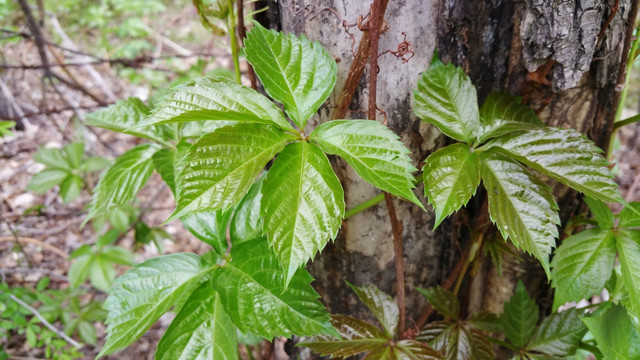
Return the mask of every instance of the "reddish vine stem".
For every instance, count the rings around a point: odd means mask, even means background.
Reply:
[[[237,19],[238,17],[237,26],[237,33],[239,40],[240,46],[244,47],[244,39],[246,36],[246,28],[244,24],[244,0],[237,0]],[[247,72],[250,82],[251,86],[255,91],[257,88],[257,82],[255,73],[252,66],[247,62]]]

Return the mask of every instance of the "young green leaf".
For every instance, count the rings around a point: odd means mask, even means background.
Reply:
[[[284,130],[294,130],[278,107],[262,95],[250,88],[237,84],[233,80],[222,77],[204,77],[191,81],[176,88],[172,93],[161,100],[153,110],[150,117],[139,126],[144,126],[180,122],[203,121],[233,121],[264,124],[269,125],[276,125]]]
[[[104,172],[94,191],[85,222],[99,214],[103,214],[108,212],[112,209],[127,204],[133,200],[139,191],[144,185],[153,171],[152,156],[158,151],[159,147],[153,144],[144,144],[131,149],[120,156],[111,167]]]
[[[582,319],[596,340],[599,350],[604,354],[604,360],[632,360],[640,358],[640,333],[638,329],[624,307],[617,305],[611,305],[607,309],[602,311],[591,317]]]
[[[397,303],[387,294],[375,287],[369,286],[357,287],[351,284],[349,284],[363,304],[367,306],[381,324],[387,338],[392,338],[398,333],[399,311]]]
[[[438,150],[429,156],[425,161],[425,165],[423,169],[423,176],[425,188],[425,193],[435,210],[435,217],[434,229],[438,227],[442,220],[467,203],[474,194],[480,183],[480,162],[477,155],[465,144],[457,143]]]
[[[555,239],[558,235],[557,226],[560,222],[555,201],[551,189],[516,162],[498,154],[494,154],[489,151],[481,154],[482,164],[481,169],[482,179],[488,195],[489,210],[490,218],[497,226],[504,238],[509,239],[518,247],[534,255],[541,263],[545,270],[549,275],[549,255],[555,244]]]
[[[108,292],[112,285],[116,277],[116,272],[113,263],[106,257],[102,254],[94,254],[91,266],[90,275],[89,275],[92,286],[104,292]]]
[[[619,232],[616,237],[616,244],[623,277],[623,281],[630,298],[631,308],[635,311],[640,312],[640,230],[624,230]]]
[[[286,274],[286,286],[301,265],[303,265],[319,251],[323,249],[329,239],[335,239],[345,210],[343,189],[326,156],[316,145],[304,142],[289,144],[278,156],[269,171],[262,187],[261,212],[270,246],[274,248]]]
[[[263,219],[260,213],[260,209],[262,196],[262,186],[266,176],[262,175],[252,186],[247,193],[238,204],[235,209],[229,228],[230,237],[234,243],[255,239],[264,235],[263,228]]]
[[[590,210],[598,224],[601,229],[611,229],[615,222],[613,214],[611,210],[606,203],[596,199],[587,196],[584,199]]]
[[[175,183],[177,173],[176,172],[176,151],[170,149],[164,148],[157,151],[152,157],[152,161],[154,166],[156,170],[163,180],[171,190],[175,198],[176,194]]]
[[[84,154],[84,144],[76,142],[74,143],[70,143],[63,147],[63,151],[69,167],[73,169],[77,169],[80,165],[82,161],[82,158]]]
[[[136,263],[132,252],[125,248],[118,246],[107,246],[101,251],[102,255],[111,262],[117,264],[130,266]]]
[[[563,358],[563,359],[575,354],[578,345],[587,331],[587,329],[578,315],[576,308],[559,313],[555,313],[543,319],[539,327],[533,337],[526,346],[527,352],[544,354],[550,357]]]
[[[238,350],[236,334],[236,329],[222,305],[219,295],[213,290],[211,282],[205,282],[196,289],[186,301],[159,342],[155,356],[155,360],[207,360],[211,359],[238,360]]]
[[[514,294],[509,301],[504,304],[504,312],[500,317],[506,337],[518,348],[523,348],[529,341],[533,337],[539,317],[538,313],[539,309],[535,302],[529,295],[522,282],[519,280]]]
[[[446,290],[439,286],[426,289],[416,287],[416,290],[423,294],[427,299],[431,305],[437,312],[446,317],[456,320],[460,317],[460,307],[457,297],[451,292]]]
[[[111,165],[111,161],[104,158],[100,156],[90,156],[80,164],[81,165],[77,168],[81,171],[88,172],[93,172],[105,169],[110,165]]]
[[[38,173],[35,174],[27,186],[27,190],[35,192],[40,194],[44,193],[55,186],[60,184],[68,177],[73,176],[69,170],[56,168],[47,168]]]
[[[175,131],[173,127],[164,125],[160,126],[154,126],[140,127],[151,110],[138,98],[130,97],[125,100],[119,100],[114,104],[87,115],[86,120],[88,125],[99,127],[148,139],[161,143],[165,143],[170,139],[175,138]]]
[[[623,203],[617,184],[612,180],[613,176],[608,168],[609,164],[601,154],[602,150],[580,133],[572,129],[547,128],[538,129],[516,133],[495,139],[488,143],[486,147],[497,147],[510,156],[530,167],[547,175],[595,199],[605,202]]]
[[[283,104],[286,112],[289,116],[300,129],[304,129],[308,119],[312,117],[328,97],[334,87],[336,80],[337,66],[335,60],[319,43],[309,41],[304,35],[298,36],[268,30],[258,23],[254,21],[254,28],[249,31],[245,40],[245,52],[247,59],[251,64],[269,96]]]
[[[200,138],[190,149],[183,160],[177,184],[178,198],[178,205],[170,220],[190,213],[223,209],[227,209],[241,198],[250,187],[268,161],[281,151],[292,138],[273,126],[267,126],[259,124],[239,124],[233,126],[221,128]]]
[[[61,149],[51,148],[43,148],[38,151],[33,157],[34,161],[46,165],[47,167],[61,169],[72,170],[73,168],[69,166],[69,163],[64,153]]]
[[[557,309],[562,304],[572,301],[578,301],[598,293],[603,289],[606,281],[610,278],[614,263],[616,252],[614,235],[613,231],[594,228],[583,231],[564,240],[556,250],[551,264],[552,268],[551,276],[552,286],[556,289],[554,299],[553,309]]]
[[[228,226],[232,211],[214,210],[216,211],[201,212],[190,214],[185,216],[180,219],[186,229],[197,238],[212,246],[215,251],[220,255],[224,254],[227,248],[227,240],[226,235]]]
[[[108,323],[106,343],[98,355],[100,357],[114,352],[127,346],[136,340],[161,316],[182,299],[186,297],[205,274],[211,271],[210,265],[206,264],[195,254],[180,253],[155,257],[136,266],[123,275],[117,278],[109,296],[105,302],[104,307],[108,312],[107,323]]]
[[[77,258],[70,267],[68,272],[69,284],[72,289],[76,288],[82,284],[88,278],[92,268],[93,256],[90,254],[85,254]],[[86,248],[89,250],[91,248]]]
[[[76,175],[68,175],[60,184],[60,195],[62,199],[65,204],[77,198],[80,194],[84,184],[84,180],[80,176]]]
[[[0,120],[0,138],[7,136],[13,135],[13,132],[10,131],[11,128],[15,127],[16,123],[12,121],[6,121]]]
[[[636,214],[640,211],[640,202],[631,202],[624,207],[620,213],[620,217],[619,226],[621,228],[635,228],[640,227],[640,215]]]
[[[476,90],[471,81],[461,68],[450,64],[445,65],[434,56],[430,66],[422,75],[418,82],[418,89],[413,93],[415,101],[414,113],[421,119],[438,127],[441,132],[450,137],[469,144],[474,142],[480,131],[479,114]]]
[[[533,110],[527,106],[521,103],[521,99],[504,92],[491,92],[487,97],[480,109],[480,122],[482,130],[477,143],[482,143],[491,138],[497,137],[514,132],[539,128],[544,127],[544,125],[539,119]]]
[[[414,340],[404,339],[396,342],[395,348],[396,352],[396,359],[419,360],[434,360],[443,359],[442,354],[433,349],[424,343]]]
[[[214,272],[213,279],[215,289],[220,295],[225,308],[236,326],[242,331],[249,331],[268,339],[279,336],[289,337],[293,334],[300,336],[319,334],[338,335],[330,323],[329,316],[324,307],[317,299],[319,296],[309,284],[313,279],[309,273],[301,269],[294,275],[288,287],[284,289],[286,274],[265,239],[256,239],[233,246],[231,252],[232,260]]]
[[[363,320],[347,315],[337,314],[331,316],[331,323],[338,331],[341,336],[337,338],[325,335],[320,335],[316,336],[309,341],[299,344],[309,348],[315,352],[334,357],[347,357],[374,350],[381,347],[385,347],[389,340],[377,327]]]
[[[409,200],[424,209],[423,206],[412,191],[414,179],[411,173],[417,170],[411,163],[409,152],[399,139],[397,135],[383,125],[375,121],[367,120],[334,120],[320,125],[312,132],[310,139],[328,154],[338,155],[345,159],[363,179],[382,190]]]
[[[441,352],[445,353],[445,359],[450,360],[466,359],[475,360],[491,360],[495,359],[494,353],[491,343],[478,331],[469,327],[468,325],[462,322],[450,322],[438,321],[426,325],[421,331],[416,339],[430,344],[435,349]]]

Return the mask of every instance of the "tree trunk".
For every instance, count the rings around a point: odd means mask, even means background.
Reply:
[[[587,0],[467,1],[444,0],[438,1],[405,0],[389,2],[385,17],[389,29],[380,36],[380,51],[397,50],[405,35],[414,54],[406,63],[389,52],[380,56],[377,97],[379,109],[378,121],[388,120],[389,127],[400,136],[412,153],[415,167],[421,168],[425,157],[449,141],[434,127],[420,121],[413,115],[411,95],[421,72],[425,70],[436,47],[443,62],[451,62],[462,67],[477,86],[480,104],[490,91],[500,90],[519,95],[549,125],[574,128],[586,134],[600,146],[606,146],[612,130],[611,121],[615,112],[620,68],[627,62],[623,50],[628,25],[633,27],[630,0],[592,1]],[[383,203],[347,220],[334,244],[329,244],[309,267],[316,279],[314,285],[331,312],[371,318],[344,282],[348,281],[357,285],[374,285],[391,294],[396,294],[391,228],[385,207]],[[407,325],[417,318],[425,304],[424,298],[413,290],[414,286],[428,287],[443,283],[468,241],[468,226],[480,211],[484,196],[480,190],[477,197],[463,210],[448,219],[434,232],[432,210],[425,212],[406,201],[395,200],[399,217],[402,221],[407,300]],[[327,121],[343,87],[362,33],[357,26],[344,29],[343,21],[350,25],[369,12],[369,3],[361,0],[325,0],[306,3],[293,0],[270,7],[279,12],[281,30],[301,34],[319,42],[338,60],[338,77],[336,89],[315,122]],[[467,276],[459,295],[471,313],[483,309],[501,313],[503,302],[512,295],[516,279],[522,278],[545,312],[549,311],[552,295],[543,271],[536,261],[528,259],[524,262],[505,256],[502,277],[498,275],[491,261],[481,257],[473,276]],[[377,190],[359,178],[351,168],[339,159],[331,159],[345,191],[348,209],[378,194]],[[561,186],[553,186],[561,211],[561,217],[564,222],[579,209],[581,202],[576,193]],[[366,69],[350,107],[347,118],[365,118],[367,103]],[[426,205],[421,185],[417,190]]]

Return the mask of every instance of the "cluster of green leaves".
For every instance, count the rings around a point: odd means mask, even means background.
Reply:
[[[112,285],[116,277],[116,272],[115,265],[117,264],[129,266],[134,265],[135,261],[131,252],[123,247],[111,245],[119,238],[119,231],[114,229],[99,237],[94,246],[84,244],[70,254],[70,259],[76,259],[68,273],[69,281],[71,288],[76,288],[85,282],[88,277],[93,287],[103,291],[108,292]]]
[[[404,338],[399,333],[404,330],[398,328],[399,318],[399,307],[391,297],[378,289],[370,286],[358,287],[350,285],[358,297],[376,317],[381,327],[349,315],[336,314],[331,316],[331,322],[341,335],[338,337],[327,335],[316,336],[309,341],[299,344],[308,347],[315,352],[333,357],[347,357],[365,353],[365,359],[387,360],[396,359],[407,359],[422,360],[443,359],[442,353],[435,350],[422,341]]]
[[[50,148],[43,148],[34,155],[34,161],[45,165],[45,169],[34,175],[26,189],[32,191],[39,193],[44,193],[57,185],[60,189],[60,195],[64,203],[68,203],[78,197],[85,185],[85,177],[89,174],[103,169],[111,163],[107,160],[98,156],[92,156],[85,158],[84,153],[84,143],[75,142],[65,145],[62,149]]]
[[[557,226],[560,222],[557,212],[558,208],[550,188],[528,169],[533,169],[596,199],[607,202],[623,202],[601,149],[575,130],[552,128],[543,125],[531,109],[520,103],[519,99],[505,93],[490,93],[482,106],[478,107],[476,91],[470,79],[461,69],[450,64],[444,65],[436,56],[418,83],[418,87],[414,94],[416,115],[424,121],[433,124],[446,135],[460,142],[438,150],[429,156],[423,169],[425,192],[436,213],[435,227],[446,217],[468,202],[482,181],[487,191],[490,218],[496,224],[504,239],[510,239],[515,245],[536,257],[549,275],[549,257],[558,235]]]
[[[76,336],[86,343],[96,345],[97,335],[94,323],[104,321],[107,312],[102,309],[102,303],[92,300],[86,301],[86,292],[80,289],[53,290],[48,288],[49,282],[49,277],[44,277],[37,284],[34,289],[23,287],[10,287],[5,283],[0,284],[0,339],[10,339],[14,336],[22,335],[26,337],[26,341],[30,348],[41,348],[45,357],[49,359],[59,359],[63,360],[81,358],[82,354],[41,323],[30,311],[10,298],[13,295],[37,310],[47,321],[54,324],[58,322],[62,324],[64,333],[70,336]],[[2,341],[0,341],[0,359],[3,355]]]

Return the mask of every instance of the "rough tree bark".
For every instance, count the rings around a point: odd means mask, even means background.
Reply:
[[[499,90],[518,95],[549,125],[575,128],[586,134],[600,146],[606,146],[612,130],[611,126],[619,84],[619,71],[626,61],[623,51],[627,30],[636,15],[630,16],[631,0],[565,0],[555,1],[535,0],[517,1],[495,0],[461,1],[449,0],[403,0],[389,2],[385,17],[390,28],[380,36],[380,51],[396,50],[405,33],[414,55],[406,64],[389,52],[379,58],[378,105],[386,113],[389,127],[399,135],[412,152],[416,168],[432,152],[448,142],[434,127],[421,122],[412,114],[411,95],[419,75],[427,67],[436,46],[441,60],[461,66],[476,85],[481,103],[490,91]],[[395,281],[391,230],[384,203],[348,219],[334,244],[328,245],[309,267],[317,280],[315,285],[331,312],[370,316],[357,301],[345,281],[360,285],[371,284],[393,294]],[[466,227],[479,212],[481,200],[474,201],[464,210],[447,220],[433,233],[433,213],[396,199],[398,214],[404,226],[403,236],[407,299],[407,325],[417,318],[424,305],[424,299],[413,290],[414,286],[427,287],[442,283],[459,257],[469,237]],[[360,15],[368,15],[370,2],[359,0],[292,1],[271,4],[271,20],[279,17],[280,23],[275,25],[285,31],[303,34],[325,46],[338,62],[338,78],[336,90],[316,121],[327,121],[343,86],[361,35],[357,27],[350,27],[353,38],[343,29],[342,20],[352,25]],[[544,312],[549,311],[552,295],[541,267],[533,259],[522,262],[505,257],[503,276],[499,277],[491,261],[481,258],[477,272],[466,280],[460,294],[471,313],[481,309],[501,312],[503,303],[512,293],[517,278],[523,278],[528,289],[534,293]],[[377,191],[361,179],[343,161],[332,159],[345,191],[347,209],[377,195]],[[582,206],[578,194],[560,186],[554,186],[564,222]],[[350,108],[349,118],[366,118],[367,99],[366,70]],[[385,115],[379,112],[378,120],[383,122]]]

